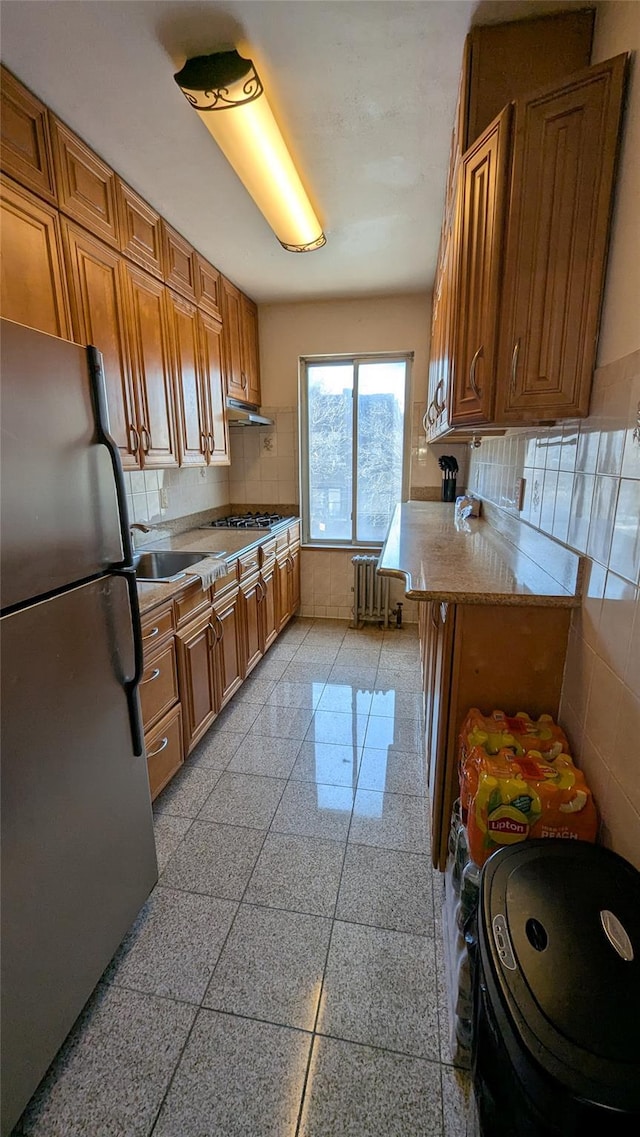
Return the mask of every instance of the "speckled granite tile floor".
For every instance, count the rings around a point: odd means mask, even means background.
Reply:
[[[452,1065],[443,996],[439,919],[440,889],[430,866],[421,737],[420,675],[416,629],[354,632],[341,622],[300,619],[286,630],[154,806],[160,880],[16,1128],[15,1137],[417,1137],[466,1137],[473,1133],[469,1076]]]

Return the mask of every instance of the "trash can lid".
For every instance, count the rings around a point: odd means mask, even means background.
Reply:
[[[482,873],[479,915],[479,940],[485,965],[492,967],[506,1011],[528,1050],[557,1077],[563,1067],[585,1077],[585,1097],[618,1107],[615,1089],[624,1089],[623,1098],[640,1101],[640,873],[616,854],[588,843],[569,840],[530,841],[501,850],[488,860]]]

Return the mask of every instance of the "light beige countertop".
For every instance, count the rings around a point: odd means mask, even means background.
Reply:
[[[515,518],[501,519],[502,510],[490,509],[489,517],[471,518],[457,526],[454,517],[454,505],[450,503],[408,502],[397,505],[380,559],[379,571],[383,575],[405,580],[407,598],[414,600],[433,600],[469,604],[576,606],[580,603],[581,557],[544,534],[535,532]]]
[[[282,532],[288,526],[284,526],[274,532],[269,530],[204,529],[191,529],[175,536],[154,540],[151,534],[144,545],[138,545],[136,551],[173,549],[188,552],[202,552],[203,559],[209,554],[219,555],[225,554],[223,559],[231,563],[235,562],[239,556]],[[187,587],[191,586],[197,578],[187,569],[184,576],[173,582],[138,582],[137,588],[141,615],[160,604],[171,599]]]

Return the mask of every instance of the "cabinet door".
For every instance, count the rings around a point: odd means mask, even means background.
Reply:
[[[195,256],[196,274],[196,298],[198,307],[221,320],[221,280],[220,273],[196,252]]]
[[[241,294],[232,284],[222,277],[223,323],[222,333],[223,339],[223,357],[226,395],[245,401],[248,399],[246,377],[243,383],[242,366],[241,314]]]
[[[175,394],[179,460],[181,466],[193,465],[204,466],[208,460],[207,413],[200,371],[197,309],[168,289],[165,291],[171,336]]]
[[[0,96],[1,102],[0,125],[0,161],[2,170],[41,197],[53,204],[56,200],[51,144],[46,107],[9,72],[3,66],[0,70]]]
[[[163,279],[162,247],[162,237],[160,217],[140,196],[116,176],[116,191],[120,230],[120,248],[123,254],[160,279]]]
[[[501,281],[501,261],[506,195],[507,164],[511,107],[507,107],[462,158],[457,219],[460,254],[457,296],[459,315],[455,345],[455,380],[452,402],[452,424],[460,425],[491,421],[495,386],[499,292]]]
[[[290,611],[292,615],[298,610],[300,603],[300,546],[290,549],[289,593]]]
[[[189,299],[195,302],[196,298],[196,265],[194,251],[191,245],[176,231],[163,220],[162,225],[163,238],[164,278],[168,285]]]
[[[127,347],[122,296],[121,259],[119,254],[63,217],[61,221],[70,289],[74,338],[80,344],[94,344],[103,355],[110,432],[119,448],[123,469],[139,469],[140,441],[136,423],[136,412]]]
[[[182,706],[185,754],[189,753],[217,716],[219,709],[215,676],[214,652],[215,634],[210,611],[176,634],[180,698]]]
[[[215,598],[212,609],[215,634],[215,656],[219,704],[220,708],[225,705],[241,684],[243,675],[243,649],[244,637],[242,625],[242,608],[239,588]]]
[[[181,708],[178,703],[145,737],[145,744],[150,791],[153,801],[163,788],[173,777],[183,763],[183,729]]]
[[[125,279],[131,362],[138,407],[138,428],[140,433],[143,466],[149,468],[165,468],[178,465],[171,365],[164,305],[164,285],[128,263],[123,261],[123,270]]]
[[[277,627],[279,633],[282,630],[290,616],[289,573],[289,561],[288,554],[284,556],[278,556],[275,563],[275,585],[276,605]]]
[[[499,384],[496,417],[499,422],[519,422],[587,414],[596,347],[601,295],[603,286],[626,57],[621,56],[575,75],[564,87],[545,90],[516,104],[512,187],[505,256],[503,329],[500,348]]]
[[[431,642],[429,650],[429,676],[430,680],[426,711],[427,732],[426,739],[428,766],[428,780],[431,809],[431,844],[433,866],[443,871],[446,863],[450,817],[447,812],[446,802],[450,805],[448,788],[452,770],[448,759],[447,746],[455,622],[455,605],[434,602],[430,605],[432,626],[430,633]]]
[[[77,136],[63,123],[50,113],[50,121],[60,210],[87,228],[93,233],[115,247],[119,245],[118,222],[114,172]]]
[[[210,464],[230,464],[228,428],[225,411],[222,366],[222,331],[220,322],[200,312],[198,319],[199,327],[203,398],[206,407],[208,451]]]
[[[261,399],[261,393],[259,367],[258,320],[257,306],[243,294],[241,300],[242,359],[242,379],[246,381],[245,396],[250,403],[259,406]]]
[[[244,660],[243,675],[247,675],[259,661],[263,654],[261,620],[262,585],[257,575],[241,584],[242,606],[242,621],[244,632]]]
[[[2,317],[59,337],[69,338],[71,333],[67,292],[63,269],[60,229],[57,210],[41,201],[26,190],[2,176],[0,184],[2,248],[0,293]]]
[[[273,562],[263,565],[261,572],[262,594],[260,606],[260,612],[263,641],[263,652],[267,650],[277,637],[279,629],[276,592],[276,569],[275,560]]]

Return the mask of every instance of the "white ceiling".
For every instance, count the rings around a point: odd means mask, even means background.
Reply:
[[[182,0],[3,0],[1,8],[2,61],[15,73],[213,263],[258,301],[400,293],[430,288],[434,276],[451,131],[464,38],[470,25],[574,6],[569,2],[442,0],[229,0],[223,3]],[[189,56],[208,52],[232,44],[254,59],[301,174],[326,230],[327,246],[305,255],[285,253],[171,76]]]

